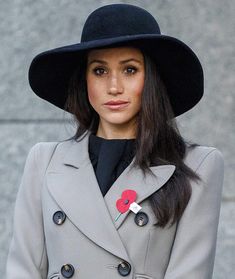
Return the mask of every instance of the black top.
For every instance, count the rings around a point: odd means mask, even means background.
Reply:
[[[135,155],[135,139],[107,139],[99,137],[93,134],[90,134],[89,139],[89,154],[91,162],[93,166],[100,189],[103,195],[104,196],[117,178],[130,163]]]

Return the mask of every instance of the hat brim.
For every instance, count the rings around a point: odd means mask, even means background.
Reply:
[[[165,83],[170,100],[175,116],[180,115],[194,107],[200,100],[203,95],[204,80],[203,79],[203,70],[200,61],[192,50],[184,43],[176,38],[164,35],[143,34],[139,35],[123,36],[109,39],[110,38],[95,41],[79,43],[61,47],[46,51],[39,54],[32,60],[28,73],[29,83],[33,91],[41,98],[49,102],[62,109],[63,109],[67,98],[68,83],[72,74],[78,65],[80,56],[86,51],[97,48],[101,48],[128,44],[132,43],[146,49],[151,56],[156,61],[161,77]]]

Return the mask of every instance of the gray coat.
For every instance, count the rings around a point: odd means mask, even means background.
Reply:
[[[212,278],[218,222],[220,209],[222,184],[223,180],[223,159],[221,154],[216,148],[200,146],[188,151],[184,162],[201,176],[202,181],[198,183],[192,182],[192,196],[179,223],[163,229],[153,226],[157,221],[147,198],[162,187],[173,174],[175,169],[174,165],[155,166],[150,168],[157,177],[148,174],[145,178],[139,168],[130,169],[131,163],[117,179],[104,197],[99,188],[88,153],[88,134],[80,143],[71,140],[58,143],[38,143],[31,149],[26,162],[25,168],[15,206],[14,227],[14,232],[7,263],[6,279],[44,279],[49,278],[60,279],[64,278],[83,279],[119,279],[123,277],[141,279],[207,279]],[[116,207],[116,201],[125,189],[134,189],[137,193],[137,203],[142,207],[140,211],[145,213],[148,221],[144,226],[135,221],[136,214],[130,210],[122,214],[118,220],[114,221],[118,214]]]

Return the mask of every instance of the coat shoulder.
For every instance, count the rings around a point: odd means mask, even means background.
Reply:
[[[212,161],[217,161],[223,164],[224,160],[223,155],[221,152],[221,151],[214,147],[209,146],[205,146],[198,145],[194,146],[189,146],[187,147],[185,156],[184,161],[185,164],[195,171],[203,164],[203,162],[207,160]]]
[[[46,169],[54,152],[55,152],[56,148],[59,143],[57,142],[39,142],[37,143],[31,147],[27,156],[25,168],[30,167],[30,168],[34,168],[34,173],[36,169],[38,173],[41,177],[42,176]]]
[[[42,160],[48,158],[49,155],[50,157],[52,152],[53,154],[56,150],[56,153],[64,152],[67,149],[73,144],[73,140],[63,140],[65,141],[45,142],[39,142],[37,143],[31,148],[30,153],[34,153],[36,157],[36,158],[40,158],[40,160]]]
[[[35,150],[35,158],[36,162],[40,162],[40,165],[47,164],[48,167],[50,164],[50,170],[59,170],[61,166],[65,164],[74,166],[76,167],[80,165],[79,163],[86,155],[86,142],[83,142],[81,145],[80,142],[73,139],[68,139],[70,140],[66,140],[57,142],[40,142],[33,146],[32,150]]]

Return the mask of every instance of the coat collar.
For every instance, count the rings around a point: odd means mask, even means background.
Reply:
[[[120,175],[103,198],[98,184],[93,167],[89,158],[88,147],[89,132],[79,143],[75,141],[68,141],[63,143],[51,163],[48,169],[47,180],[47,186],[51,194],[62,209],[77,228],[98,245],[113,254],[125,260],[130,262],[126,249],[119,235],[118,230],[127,217],[130,211],[122,214],[116,222],[114,221],[119,213],[116,208],[116,200],[120,198],[122,192],[126,189],[134,189],[137,193],[137,198],[136,202],[140,203],[164,185],[174,172],[175,166],[169,165],[149,167],[156,176],[148,175],[144,176],[139,168],[130,169],[134,161],[134,157],[130,164]]]

